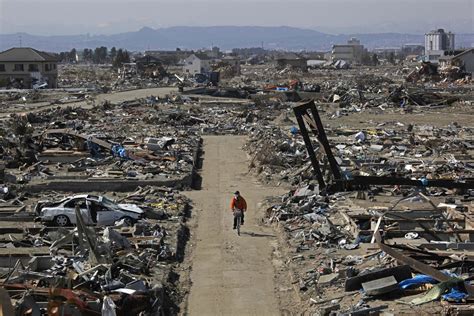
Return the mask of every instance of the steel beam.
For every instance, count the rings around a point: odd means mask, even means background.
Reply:
[[[315,152],[304,121],[303,116],[305,111],[295,107],[294,111],[299,127],[301,133],[303,137],[305,144],[313,169],[313,173],[316,175],[320,188],[325,188],[326,186],[321,170],[318,160],[315,154]]]
[[[320,117],[313,99],[308,101],[303,101],[293,108],[302,135],[316,176],[321,187],[325,187],[325,182],[308,133],[307,124],[324,149],[334,178],[334,183],[330,186],[330,190],[335,191],[354,189],[359,186],[380,185],[402,185],[422,187],[441,187],[453,189],[456,188],[465,190],[470,189],[474,189],[474,179],[459,180],[433,179],[429,179],[425,181],[397,177],[355,176],[349,180],[342,179],[340,168],[333,154]]]

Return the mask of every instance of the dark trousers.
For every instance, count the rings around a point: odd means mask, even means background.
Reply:
[[[245,224],[244,223],[244,212],[240,212],[241,214],[241,225]],[[234,220],[233,225],[234,229],[237,225],[237,216],[234,216]]]

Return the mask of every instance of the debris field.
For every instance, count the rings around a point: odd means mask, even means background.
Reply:
[[[267,197],[259,211],[263,224],[273,227],[279,243],[274,255],[275,285],[281,311],[319,315],[407,315],[420,314],[470,315],[474,314],[474,254],[474,124],[474,84],[451,68],[432,70],[428,64],[337,69],[333,64],[307,71],[268,65],[244,65],[239,75],[226,65],[219,65],[225,75],[217,88],[191,80],[180,81],[167,73],[150,79],[128,73],[118,78],[102,67],[65,65],[59,74],[64,91],[15,91],[0,93],[0,174],[2,185],[0,208],[0,277],[3,308],[20,315],[174,315],[185,312],[182,304],[186,301],[189,279],[184,271],[190,267],[188,241],[193,239],[192,226],[187,224],[194,215],[191,202],[182,191],[196,189],[201,159],[206,159],[202,135],[247,135],[248,173],[266,186],[286,187],[287,194]],[[110,101],[104,98],[140,88],[173,87],[173,93],[140,95],[124,101]]]

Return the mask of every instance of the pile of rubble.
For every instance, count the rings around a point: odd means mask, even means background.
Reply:
[[[77,228],[47,227],[38,227],[24,220],[23,224],[9,233],[5,234],[8,230],[5,226],[8,217],[3,214],[0,220],[2,235],[0,251],[2,278],[2,291],[7,291],[12,299],[12,308],[21,314],[28,310],[35,314],[61,315],[65,313],[72,315],[97,314],[110,315],[139,315],[175,314],[183,295],[182,291],[175,282],[175,263],[183,260],[185,244],[189,235],[185,222],[188,212],[189,201],[177,192],[166,188],[145,187],[127,195],[123,194],[115,197],[122,203],[131,203],[144,210],[144,219],[137,220],[133,227],[127,226],[125,220],[118,221],[112,226],[87,226],[92,213],[84,213],[78,203],[67,215],[73,214]],[[39,214],[31,214],[33,206],[28,204],[35,198],[33,196],[23,202],[26,208],[24,212],[34,216]],[[58,199],[57,194],[42,192],[40,199],[49,196]],[[35,209],[41,213],[46,201],[42,201]]]
[[[277,223],[288,240],[289,249],[286,255],[286,264],[291,272],[293,283],[303,303],[302,307],[326,315],[331,311],[367,313],[379,309],[393,308],[399,312],[408,313],[416,306],[441,299],[446,302],[443,306],[446,310],[471,310],[469,305],[463,306],[456,305],[466,301],[470,295],[472,287],[468,281],[472,272],[468,269],[471,261],[465,256],[471,243],[468,235],[462,233],[470,229],[471,223],[464,215],[468,208],[465,203],[474,200],[474,190],[466,192],[468,199],[463,202],[447,198],[436,205],[421,192],[407,190],[407,197],[390,197],[391,192],[388,188],[376,193],[381,206],[366,208],[356,201],[360,194],[341,193],[323,196],[319,192],[317,184],[311,183],[281,197],[281,202],[273,204],[266,212],[269,223]],[[382,231],[382,238],[377,234]],[[454,306],[447,302],[455,302]]]
[[[282,258],[290,272],[295,290],[302,303],[297,311],[304,310],[326,315],[336,312],[344,314],[367,314],[388,309],[410,314],[416,306],[427,304],[448,315],[452,313],[472,312],[472,305],[457,305],[469,301],[474,289],[470,282],[472,276],[470,256],[472,225],[470,206],[474,198],[471,140],[472,129],[453,124],[445,128],[437,128],[426,126],[407,126],[398,122],[386,122],[370,130],[356,132],[342,129],[328,129],[328,141],[314,102],[303,103],[294,108],[297,118],[305,123],[292,133],[293,144],[302,144],[307,150],[301,149],[300,161],[286,165],[294,189],[283,196],[272,199],[266,213],[268,223],[275,224],[283,234]],[[260,160],[268,168],[274,168],[274,158],[283,155],[274,144],[285,143],[284,134],[274,133],[273,148]],[[317,137],[319,146],[309,145],[307,124]],[[315,174],[317,181],[310,176],[297,178],[297,171],[309,169]],[[296,159],[297,148],[289,156]],[[443,300],[443,305],[431,303]],[[271,136],[261,142],[266,144]],[[278,177],[278,171],[271,175]]]
[[[460,67],[451,65],[443,65],[442,67],[438,67],[438,66],[429,62],[424,62],[419,66],[411,72],[410,72],[406,78],[406,82],[426,82],[453,83],[459,85],[465,84],[469,84],[472,78],[470,74],[463,71]]]
[[[470,109],[468,78],[460,77],[457,68],[435,69],[429,63],[416,70],[354,67],[347,69],[318,68],[307,71],[263,65],[242,68],[242,75],[236,76],[227,65],[219,65],[226,85],[211,88],[188,79],[187,84],[199,87],[178,95],[154,96],[117,103],[104,102],[97,104],[86,90],[105,91],[176,85],[186,86],[181,79],[150,68],[145,77],[126,73],[121,77],[109,67],[65,65],[60,72],[60,85],[73,90],[57,92],[11,92],[2,95],[2,112],[27,112],[33,104],[44,105],[46,109],[8,117],[0,122],[0,175],[2,182],[0,208],[0,267],[3,282],[2,295],[7,291],[17,313],[82,314],[176,314],[183,292],[176,284],[176,265],[184,256],[184,246],[189,234],[185,223],[188,201],[176,191],[161,187],[186,188],[192,185],[203,135],[249,135],[245,148],[250,157],[250,167],[264,182],[293,187],[287,194],[272,200],[266,214],[267,221],[280,229],[288,249],[282,252],[298,296],[303,299],[300,308],[326,315],[333,313],[361,315],[388,309],[411,313],[421,304],[430,304],[434,311],[473,313],[470,304],[472,270],[472,223],[471,204],[474,199],[474,188],[468,188],[474,178],[473,157],[474,140],[472,126],[454,122],[441,128],[438,124],[410,124],[395,115],[419,115],[458,103]],[[313,98],[328,125],[319,122],[307,112],[294,119],[295,100]],[[106,218],[94,207],[97,203],[122,216]],[[55,106],[84,100],[88,108]],[[364,115],[389,114],[369,121]],[[136,210],[133,216],[123,216],[123,211]],[[61,192],[86,194],[62,197]],[[443,78],[456,86],[441,86]],[[303,125],[318,139],[310,138]]]
[[[251,156],[249,168],[255,172],[263,182],[270,183],[287,182],[291,184],[296,184],[303,179],[312,178],[312,173],[310,169],[310,165],[305,163],[306,157],[304,142],[290,131],[286,132],[279,127],[271,126],[263,126],[250,132],[249,139],[244,148]],[[303,166],[300,168],[294,168],[294,166]],[[292,132],[296,132],[295,127]]]
[[[473,128],[461,126],[455,122],[445,128],[439,128],[427,125],[406,125],[400,122],[383,122],[372,128],[356,130],[342,127],[325,129],[333,147],[340,167],[345,176],[349,178],[356,176],[384,176],[389,175],[420,179],[468,179],[474,177],[473,169],[470,168]],[[272,126],[261,126],[251,131],[246,149],[252,157],[250,167],[267,180],[284,181],[294,185],[313,176],[308,159],[303,139],[297,127],[292,126],[293,122],[289,120],[284,128]],[[326,163],[325,158],[321,159]]]
[[[113,105],[105,103],[90,110],[78,108],[59,108],[29,114],[25,116],[12,116],[10,123],[4,130],[2,156],[8,168],[21,168],[11,171],[19,183],[27,183],[44,180],[58,181],[62,180],[106,180],[121,179],[151,181],[149,184],[180,179],[189,185],[200,144],[199,130],[191,128],[178,130],[184,122],[179,115],[140,103],[135,107],[128,104]],[[157,125],[153,117],[164,119],[168,116],[169,125]],[[138,117],[145,117],[141,124],[137,124]]]
[[[176,78],[167,73],[163,67],[153,67],[149,66],[144,69],[138,74],[135,67],[134,71],[130,71],[126,68],[120,69],[113,68],[112,65],[82,64],[60,64],[59,69],[58,86],[65,89],[72,89],[91,90],[99,92],[121,91],[146,88],[164,87],[177,86],[177,82]]]
[[[92,64],[88,65],[60,64],[58,71],[58,86],[62,88],[74,88],[89,89],[106,92],[110,90],[112,82],[116,80],[117,75],[110,65],[96,65]]]

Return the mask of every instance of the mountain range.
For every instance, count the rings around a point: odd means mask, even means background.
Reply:
[[[196,27],[178,26],[166,28],[155,29],[144,27],[137,31],[108,35],[91,35],[87,34],[79,35],[44,36],[28,34],[29,33],[0,34],[0,51],[13,47],[24,46],[52,52],[68,51],[73,48],[79,49],[88,48],[93,48],[101,46],[122,48],[132,51],[159,50],[192,49],[209,48],[213,46],[217,46],[224,50],[235,48],[254,47],[263,47],[269,49],[276,49],[297,51],[302,50],[312,50],[325,51],[330,50],[333,44],[342,44],[352,37],[357,37],[363,45],[370,49],[380,47],[398,47],[407,43],[424,45],[424,34],[387,33],[353,34],[340,34],[336,35],[319,32],[315,30],[283,26],[279,27],[233,26]],[[472,47],[474,43],[474,34],[456,34],[456,47]]]

